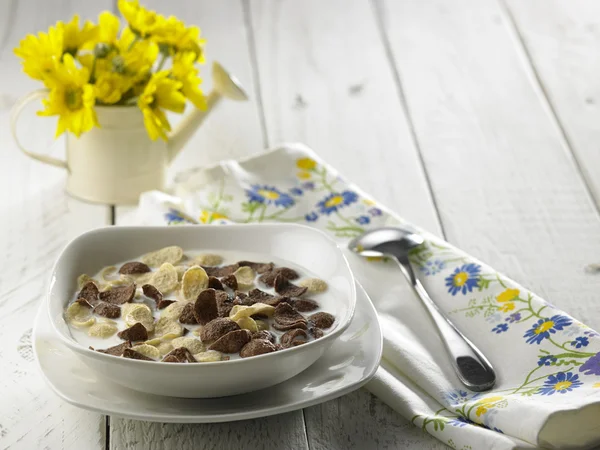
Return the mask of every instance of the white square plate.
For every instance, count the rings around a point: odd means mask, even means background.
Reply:
[[[167,397],[136,392],[106,380],[96,374],[67,348],[56,335],[50,323],[45,302],[40,306],[33,332],[33,347],[36,360],[46,381],[55,393],[66,401],[76,406],[108,415],[155,422],[198,423],[224,422],[249,419],[283,413],[311,406],[346,394],[364,385],[375,374],[381,358],[382,348],[382,335],[376,312],[364,289],[357,283],[357,299],[355,315],[350,325],[317,362],[295,377],[270,388],[236,396],[208,399],[191,399]]]

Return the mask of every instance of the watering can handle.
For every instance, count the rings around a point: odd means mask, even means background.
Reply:
[[[32,152],[26,149],[21,143],[17,134],[17,122],[24,108],[31,102],[40,98],[46,97],[48,94],[48,89],[40,89],[31,92],[20,98],[11,110],[10,127],[11,133],[16,144],[21,151],[28,156],[34,159],[50,165],[63,168],[68,169],[67,162],[63,160],[46,155]]]

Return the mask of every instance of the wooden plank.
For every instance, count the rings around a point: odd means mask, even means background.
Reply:
[[[183,1],[166,4],[157,0],[144,2],[149,6],[165,14],[178,16],[190,24],[198,24],[208,41],[207,48],[208,63],[204,75],[208,86],[210,61],[216,59],[237,76],[253,98],[247,103],[223,102],[193,138],[174,164],[173,172],[214,162],[221,159],[242,157],[262,150],[263,144],[257,102],[252,90],[253,84],[248,45],[242,5],[239,0],[230,0],[218,2],[200,1]],[[177,446],[184,448],[195,448],[198,444],[206,448],[222,449],[249,448],[298,449],[307,447],[302,411],[263,419],[214,425],[184,425],[149,423],[111,418],[111,448],[122,449],[171,448]],[[123,219],[131,208],[117,207],[117,224]]]
[[[460,0],[451,6],[442,0],[420,2],[404,1],[384,1],[381,14],[408,102],[410,113],[437,201],[443,224],[449,240],[535,291],[545,298],[596,328],[600,326],[600,306],[597,301],[600,278],[584,273],[584,266],[597,260],[600,253],[600,225],[597,212],[557,125],[548,110],[532,72],[524,59],[513,30],[507,26],[507,18],[495,0]]]
[[[508,5],[509,18],[513,20],[517,28],[518,36],[524,45],[525,57],[531,60],[552,109],[559,119],[567,139],[572,148],[595,199],[596,204],[600,206],[600,154],[597,143],[600,138],[600,130],[597,124],[600,95],[597,79],[600,72],[600,61],[597,50],[600,45],[600,3],[590,0],[577,0],[566,2],[552,0],[547,2],[536,0],[524,2],[505,0]]]
[[[269,144],[284,140],[302,141],[314,148],[319,154],[375,197],[399,212],[405,217],[437,233],[441,233],[419,159],[394,81],[394,74],[390,66],[368,1],[290,1],[268,2],[258,0],[249,2],[256,53],[256,60]],[[364,389],[335,400],[305,410],[308,437],[311,449],[415,448],[426,449],[441,448],[445,446],[416,428]]]
[[[193,449],[224,449],[228,450],[241,449],[272,450],[289,449],[308,449],[301,413],[294,412],[267,418],[217,424],[177,424],[167,423],[163,424],[128,420],[111,420],[111,448],[116,449],[139,450],[178,449],[184,450]]]
[[[58,20],[68,20],[75,11],[85,18],[93,18],[104,8],[110,8],[112,1],[100,1],[84,5],[50,0],[42,2],[14,0],[0,3],[0,121],[0,139],[4,171],[0,180],[1,201],[0,206],[0,250],[3,256],[0,262],[0,339],[4,344],[0,353],[1,366],[0,393],[0,448],[48,448],[56,449],[75,448],[104,449],[105,425],[103,416],[72,407],[51,393],[38,372],[31,349],[31,328],[36,312],[45,293],[51,267],[56,257],[67,241],[86,230],[109,223],[109,208],[85,204],[67,197],[64,191],[65,173],[29,159],[20,153],[8,131],[9,111],[18,97],[33,89],[40,88],[41,84],[29,79],[21,72],[20,65],[11,51],[26,34],[43,30]],[[53,143],[55,121],[36,118],[33,107],[24,114],[20,128],[27,146],[41,150],[52,145],[55,154],[63,155],[63,140]]]
[[[354,181],[380,201],[403,215],[406,219],[421,224],[436,233],[440,231],[419,158],[400,102],[391,67],[388,63],[369,2],[365,0],[350,2],[339,0],[323,2],[317,0],[298,2],[291,1],[265,2],[258,0],[250,2],[260,86],[269,144],[284,141],[300,141],[309,145],[350,180]]]

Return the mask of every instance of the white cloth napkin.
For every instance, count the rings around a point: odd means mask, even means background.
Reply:
[[[465,450],[530,448],[537,446],[552,448],[580,448],[600,442],[600,335],[504,276],[437,237],[422,230],[427,242],[413,254],[411,260],[421,280],[437,304],[488,357],[497,371],[498,381],[493,390],[482,394],[469,391],[458,380],[431,320],[392,261],[369,261],[347,252],[354,273],[369,294],[379,313],[384,335],[384,354],[380,369],[366,387],[402,415],[452,448]],[[178,176],[172,195],[159,192],[144,193],[134,219],[139,224],[223,224],[234,222],[276,221],[302,223],[328,231],[344,248],[348,240],[368,228],[405,222],[340,176],[305,146],[294,143],[242,161],[225,161],[214,167],[189,171]]]

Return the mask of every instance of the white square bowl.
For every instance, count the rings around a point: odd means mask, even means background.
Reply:
[[[132,389],[153,394],[176,397],[203,398],[233,395],[262,389],[282,382],[298,374],[313,364],[349,325],[354,313],[356,302],[355,281],[346,259],[336,243],[323,233],[313,228],[292,224],[253,224],[251,225],[151,227],[108,227],[87,232],[70,242],[59,257],[54,267],[48,294],[48,311],[51,322],[61,340],[86,364],[99,375]],[[328,283],[327,310],[337,318],[333,327],[321,338],[300,346],[250,358],[227,361],[190,364],[176,364],[133,360],[92,351],[75,341],[64,319],[64,311],[76,290],[76,278],[83,273],[95,273],[103,267],[170,245],[177,245],[190,250],[208,249],[260,253],[283,259],[305,268]]]

